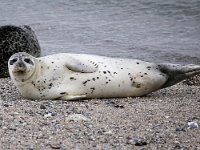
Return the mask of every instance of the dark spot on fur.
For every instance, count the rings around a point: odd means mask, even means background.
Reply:
[[[43,66],[41,66],[41,68],[42,70]]]
[[[144,75],[147,75],[147,73],[144,73]]]
[[[106,82],[107,85],[109,82]]]
[[[123,68],[120,69],[123,70]]]
[[[106,65],[103,67],[108,67]]]
[[[120,87],[120,84],[117,86]]]
[[[93,91],[90,93],[93,93],[95,89],[93,86],[92,88],[89,88]]]
[[[97,79],[93,78],[91,79],[94,81]]]
[[[99,77],[96,78],[99,79]]]
[[[103,71],[104,74],[106,74],[106,71]]]
[[[62,92],[59,94],[63,95],[67,93],[66,92]]]
[[[143,77],[143,75],[140,76]]]
[[[55,62],[50,62],[53,64]]]
[[[35,84],[32,80],[32,83],[35,87]]]
[[[139,62],[136,63],[139,64]]]
[[[49,85],[51,88],[53,84],[51,83]]]
[[[84,81],[83,84],[86,84],[87,82],[88,81]]]
[[[149,66],[145,68],[149,69],[147,70],[151,70],[151,67]]]
[[[136,87],[136,88],[140,88],[141,86],[141,84],[137,84]]]
[[[134,81],[133,80],[132,85],[133,87],[140,88],[141,86],[141,84],[137,83]]]
[[[83,82],[83,85],[86,86],[86,84],[88,81],[87,80]]]
[[[114,74],[117,74],[117,72],[114,72]]]
[[[70,80],[76,80],[76,78],[72,77],[70,77]]]

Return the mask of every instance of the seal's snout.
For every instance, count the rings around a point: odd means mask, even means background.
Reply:
[[[25,64],[23,63],[25,62],[20,61],[16,63],[15,62],[14,70],[13,68],[13,73],[25,73],[27,68]]]
[[[21,61],[17,63],[16,66],[21,69],[27,68],[26,67],[26,65]]]

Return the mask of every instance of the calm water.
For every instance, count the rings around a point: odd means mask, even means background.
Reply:
[[[137,58],[149,61],[160,62],[191,63],[196,63],[200,64],[200,0],[115,0],[47,0],[43,1],[35,0],[0,0],[0,25],[12,24],[17,25],[27,24],[31,26],[35,31],[38,37],[44,55],[62,52],[87,53],[110,56],[119,57]]]

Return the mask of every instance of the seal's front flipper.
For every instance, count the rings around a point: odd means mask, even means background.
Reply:
[[[70,95],[72,96],[68,95],[66,95],[61,97],[58,99],[71,101],[76,100],[80,100],[86,98],[86,95]]]
[[[70,58],[65,64],[66,67],[70,70],[75,72],[88,73],[92,73],[97,71],[98,70],[98,66],[97,64],[93,64],[89,62],[91,61],[79,60],[74,58]]]
[[[186,65],[184,66],[176,64],[158,64],[158,67],[161,72],[166,75],[167,79],[168,78],[166,82],[163,86],[163,88],[171,86],[183,80],[191,77],[195,75],[200,74],[200,65]]]

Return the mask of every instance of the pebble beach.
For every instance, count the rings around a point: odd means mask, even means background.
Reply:
[[[0,132],[0,149],[4,150],[13,149],[37,150],[41,149],[46,150],[51,150],[56,149],[65,150],[72,149],[76,150],[113,149],[121,150],[132,149],[154,150],[179,149],[188,149],[200,150],[200,131],[199,127],[200,123],[200,86],[196,85],[186,85],[192,81],[185,81],[171,87],[154,92],[144,97],[113,99],[96,99],[80,101],[76,101],[30,100],[22,98],[20,94],[9,78],[2,78],[0,81]],[[195,77],[196,81],[199,78]]]

